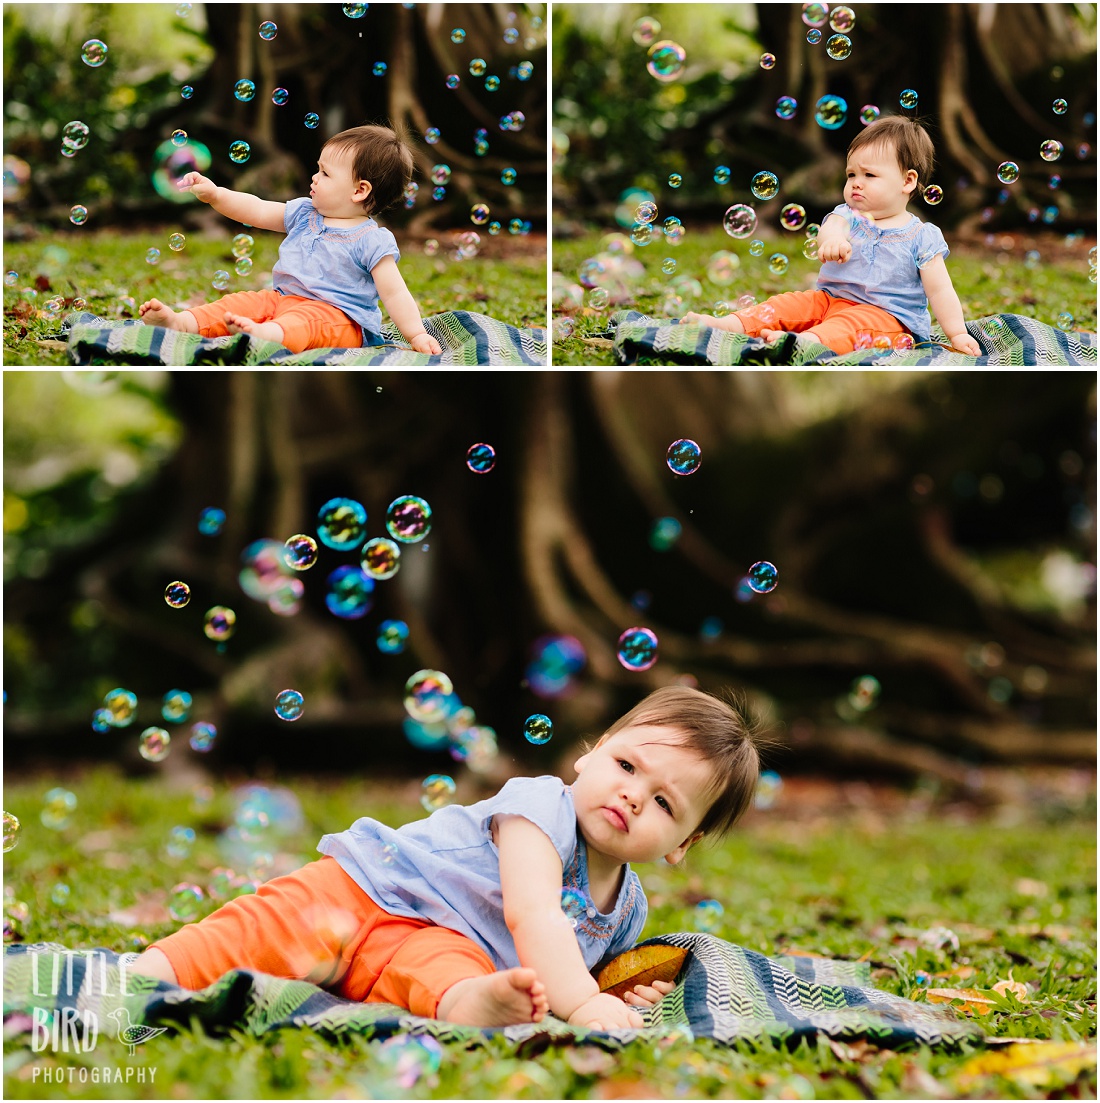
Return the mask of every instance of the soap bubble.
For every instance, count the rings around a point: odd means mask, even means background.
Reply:
[[[729,167],[724,165],[719,165],[714,169],[713,178],[715,183],[723,185],[729,182],[731,174]]]
[[[821,30],[814,28],[808,31],[806,35],[806,40],[809,44],[814,45],[819,44],[823,36]]]
[[[412,495],[404,495],[392,501],[387,510],[386,521],[386,529],[394,539],[404,543],[416,543],[424,539],[430,532],[432,511],[428,503],[422,498]]]
[[[524,734],[527,741],[535,745],[543,745],[551,739],[553,732],[553,727],[551,719],[543,714],[536,713],[528,717],[524,726]]]
[[[384,76],[387,70],[387,64],[383,61],[379,61],[374,63],[372,68],[372,72],[375,77],[379,77]]]
[[[450,37],[452,42],[456,44],[460,44],[466,39],[466,31],[460,28],[456,28],[451,31]]]
[[[191,922],[197,919],[202,909],[202,904],[205,897],[202,889],[197,885],[185,882],[175,885],[169,892],[168,910],[171,917],[180,922]]]
[[[805,208],[795,202],[784,206],[781,211],[780,218],[781,225],[786,229],[793,231],[800,230],[805,225],[806,217]]]
[[[103,65],[107,57],[108,47],[103,41],[96,39],[91,39],[83,43],[81,50],[81,57],[83,62],[90,67],[96,68]]]
[[[643,16],[636,21],[632,29],[632,38],[636,45],[649,47],[654,41],[661,30],[661,24],[656,18],[649,16]]]
[[[783,785],[782,779],[778,773],[770,770],[764,770],[759,776],[754,797],[755,807],[759,809],[767,809],[773,806]]]
[[[749,245],[749,249],[750,255],[757,257],[762,256],[765,249],[765,243],[759,239],[753,239]]]
[[[442,672],[428,669],[424,669],[417,672],[408,679],[405,686],[404,706],[410,717],[421,723],[438,723],[445,719],[452,710],[453,684],[449,676]]]
[[[326,606],[335,616],[349,620],[362,618],[373,606],[374,579],[359,567],[346,565],[337,568],[327,578]]]
[[[762,171],[755,174],[751,183],[751,191],[756,198],[765,201],[773,198],[777,195],[779,188],[779,181],[776,175],[769,171]]]
[[[702,932],[711,932],[717,930],[721,923],[724,913],[724,906],[717,899],[706,899],[697,903],[693,911],[693,923],[695,930]]]
[[[180,825],[176,825],[170,830],[168,840],[165,848],[168,855],[174,858],[185,858],[189,856],[194,845],[196,834],[192,828]]]
[[[76,151],[87,146],[90,134],[90,129],[84,122],[77,120],[72,120],[63,127],[62,145]]]
[[[922,197],[927,205],[937,205],[943,200],[943,191],[938,185],[930,184],[925,187]]]
[[[859,712],[866,712],[873,708],[877,703],[881,690],[881,685],[877,679],[869,675],[864,675],[854,679],[851,685],[847,699],[852,708]]]
[[[775,253],[769,259],[769,270],[776,275],[782,275],[787,271],[789,264],[789,259],[785,254],[779,253]]]
[[[264,21],[259,25],[258,32],[260,38],[266,41],[270,41],[276,37],[278,30],[277,25],[271,21]]]
[[[409,635],[409,628],[406,622],[399,620],[387,619],[380,624],[376,641],[377,649],[384,653],[400,653],[404,651]]]
[[[586,899],[580,891],[570,888],[563,888],[561,895],[561,910],[570,921],[573,927],[577,926],[578,921],[586,915],[588,907]]]
[[[698,470],[701,465],[701,448],[695,441],[688,439],[679,439],[671,444],[667,450],[666,461],[669,468],[674,474],[684,476],[692,474]]]
[[[803,245],[802,250],[803,256],[810,260],[814,260],[818,258],[819,246],[818,241],[816,237],[807,237]]]
[[[495,450],[491,445],[484,443],[477,443],[470,446],[466,455],[466,464],[469,470],[477,474],[487,473],[493,470],[496,460]]]
[[[235,83],[234,90],[234,97],[241,102],[247,102],[253,99],[255,92],[255,86],[254,82],[246,78],[242,78]]]
[[[254,238],[250,235],[246,233],[238,233],[232,240],[232,253],[234,257],[241,258],[250,256],[254,247]]]
[[[315,129],[318,127],[320,119],[316,113],[311,112],[304,115],[304,126],[309,129]]]
[[[360,19],[365,15],[369,7],[369,4],[363,3],[345,3],[343,6],[343,13],[350,19]]]
[[[450,166],[446,164],[437,164],[430,170],[430,177],[433,182],[438,185],[446,185],[450,180],[452,173]]]
[[[507,186],[510,186],[514,184],[517,178],[517,173],[515,169],[510,167],[502,170],[500,177],[502,183]]]
[[[132,692],[123,688],[111,689],[104,697],[103,702],[111,718],[111,724],[115,727],[126,727],[134,720],[138,704],[137,696]]]
[[[169,606],[177,609],[185,607],[189,603],[191,595],[189,586],[183,581],[173,581],[165,588],[164,599]]]
[[[447,88],[452,90],[457,88],[461,83],[460,78],[457,74],[451,73],[445,79],[445,85]]]
[[[585,297],[585,304],[589,307],[596,310],[602,310],[607,307],[610,300],[610,294],[605,288],[599,287],[595,287],[588,291]]]
[[[737,271],[740,267],[739,257],[734,253],[722,249],[713,253],[708,262],[706,271],[707,279],[712,283],[722,286],[727,285],[733,281]]]
[[[153,265],[158,264],[161,256],[160,250],[154,247],[147,249],[145,257],[146,263]]]
[[[439,774],[428,775],[423,782],[420,803],[426,811],[432,812],[452,803],[456,792],[456,784],[450,776]]]
[[[248,142],[241,140],[236,140],[229,146],[229,156],[232,161],[239,164],[246,162],[250,156],[250,146]]]
[[[1002,162],[998,167],[997,174],[998,179],[1003,183],[1014,183],[1019,177],[1019,167],[1017,163],[1010,161]]]
[[[185,235],[177,232],[170,235],[168,241],[170,249],[175,252],[182,251],[186,243]]]
[[[662,272],[670,275],[676,270],[677,262],[675,259],[670,257],[665,259],[662,263]]]
[[[530,660],[525,670],[525,678],[531,691],[541,698],[556,699],[568,693],[576,685],[576,677],[586,663],[586,654],[580,641],[571,636],[542,636],[531,645]]]
[[[782,119],[789,119],[795,116],[797,109],[797,100],[790,96],[780,96],[776,102],[775,112],[778,117]]]
[[[364,546],[361,558],[362,569],[372,578],[378,580],[388,579],[398,572],[400,564],[401,546],[386,538],[378,537],[368,541]]]
[[[656,204],[650,201],[645,201],[638,205],[634,212],[635,222],[643,224],[650,224],[657,218],[658,210]]]
[[[75,225],[82,225],[87,221],[88,215],[88,211],[85,206],[78,204],[71,207],[69,215],[69,220]]]
[[[192,707],[193,699],[189,692],[177,689],[171,689],[162,697],[161,714],[166,722],[180,723],[186,720]]]
[[[868,125],[879,119],[881,112],[877,106],[868,104],[863,106],[860,111],[860,120],[863,125]]]
[[[851,41],[846,35],[840,34],[835,34],[828,39],[826,43],[826,50],[831,59],[838,60],[844,60],[850,55],[852,47]]]
[[[275,701],[274,710],[277,717],[285,721],[296,721],[303,715],[304,697],[299,691],[291,689],[284,689],[277,694]]]
[[[367,519],[367,511],[359,502],[345,497],[339,497],[328,500],[318,511],[317,524],[317,532],[322,544],[337,551],[353,550],[361,544],[364,538]]]
[[[214,272],[211,282],[212,286],[218,290],[223,290],[227,288],[230,279],[229,272],[223,269],[219,269]]]
[[[653,77],[662,82],[669,82],[678,78],[682,73],[686,56],[686,52],[682,46],[670,40],[665,40],[652,44],[648,51],[647,70]]]
[[[139,737],[139,752],[144,759],[151,762],[161,762],[168,756],[171,739],[169,733],[163,728],[152,726],[145,729]]]
[[[1072,332],[1074,327],[1075,320],[1073,315],[1069,312],[1063,311],[1057,315],[1055,323],[1058,329],[1064,332]]]
[[[470,217],[471,221],[477,225],[481,225],[488,221],[490,213],[490,208],[485,203],[479,203],[471,206]]]
[[[223,642],[231,637],[235,631],[236,615],[232,609],[222,606],[214,606],[207,611],[204,617],[204,634],[210,639],[216,642]]]
[[[672,517],[662,517],[655,520],[651,528],[648,539],[650,546],[658,552],[665,552],[673,546],[679,538],[682,532],[682,525],[678,520]]]
[[[893,341],[893,347],[895,351],[911,351],[914,347],[914,339],[911,334],[906,333],[897,335]]]
[[[62,830],[70,824],[72,815],[78,804],[75,794],[61,787],[55,787],[46,792],[43,799],[43,808],[40,814],[40,819],[43,825],[52,830]],[[11,849],[7,844],[7,823],[5,820],[5,851]],[[15,820],[16,831],[18,831],[18,821]]]
[[[916,90],[909,88],[902,91],[899,98],[900,106],[907,109],[915,109],[918,102],[918,94]]]
[[[485,60],[481,58],[473,58],[469,65],[469,71],[472,76],[479,77],[483,76],[487,70],[487,64]]]
[[[4,810],[3,815],[3,853],[9,852],[17,846],[19,841],[20,821],[13,815]]]
[[[802,5],[802,20],[807,26],[814,27],[822,27],[827,21],[829,8],[828,4],[820,3],[806,3]]]
[[[234,267],[234,271],[240,276],[246,276],[251,272],[253,265],[252,259],[248,257],[242,257],[235,262]]]
[[[846,34],[852,30],[856,21],[856,13],[848,6],[835,6],[830,13],[829,24],[834,31]]]
[[[517,29],[513,27],[509,27],[504,31],[503,40],[510,45],[515,43],[519,37],[519,33]]]
[[[1053,161],[1059,159],[1062,155],[1064,147],[1061,142],[1051,139],[1043,142],[1040,147],[1040,156],[1046,161]]]
[[[1053,101],[1052,108],[1053,112],[1060,115],[1065,113],[1068,109],[1068,104],[1066,100],[1062,98],[1058,98]]]
[[[194,752],[207,753],[213,746],[217,736],[217,730],[214,724],[201,721],[192,725],[189,743]]]
[[[668,185],[673,188],[679,188],[682,184],[682,176],[677,173],[671,173],[668,178]]]
[[[777,586],[777,570],[774,565],[766,561],[760,561],[753,564],[747,575],[749,586],[756,593],[761,594],[771,592]]]
[[[761,69],[770,70],[775,66],[776,58],[774,54],[766,52],[760,56],[759,63]]]
[[[815,122],[824,129],[835,130],[843,126],[847,118],[847,102],[841,97],[830,93],[818,99],[815,110]]]
[[[305,571],[316,564],[318,557],[318,545],[308,534],[297,534],[292,536],[285,541],[283,553],[283,561],[291,568],[296,571]]]
[[[619,636],[617,658],[627,670],[640,671],[648,669],[654,665],[658,656],[658,640],[656,634],[646,627],[634,627],[626,630]]]
[[[188,85],[183,85],[181,88],[181,98],[188,100],[192,98],[194,90],[192,86]]]

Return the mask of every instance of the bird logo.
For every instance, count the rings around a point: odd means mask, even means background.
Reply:
[[[145,1025],[131,1025],[129,1011],[125,1008],[119,1008],[109,1013],[108,1017],[115,1020],[118,1028],[117,1033],[118,1040],[129,1047],[129,1056],[135,1056],[137,1046],[165,1032],[166,1027],[152,1027]]]

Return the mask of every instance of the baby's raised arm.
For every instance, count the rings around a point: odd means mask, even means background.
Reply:
[[[513,938],[521,965],[535,969],[545,988],[552,1012],[572,1024],[600,1029],[641,1027],[645,1024],[640,1015],[615,996],[602,993],[587,969],[571,925],[561,908],[562,862],[546,833],[518,814],[494,816],[493,830],[498,846],[505,921]]]
[[[852,252],[849,237],[849,229],[845,218],[831,212],[825,217],[818,234],[818,259],[823,262],[830,261],[846,262],[850,257]]]
[[[197,172],[188,172],[178,183],[179,190],[188,190],[201,201],[210,205],[219,213],[236,221],[255,227],[285,233],[285,203],[263,200],[249,193],[238,192],[216,185],[208,178]]]
[[[932,310],[952,345],[957,351],[975,356],[982,355],[981,345],[966,331],[961,303],[955,290],[942,255],[938,255],[920,269],[922,284]]]

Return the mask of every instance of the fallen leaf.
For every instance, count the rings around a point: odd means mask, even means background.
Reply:
[[[926,995],[929,1003],[950,1003],[956,999],[964,1001],[956,1007],[959,1010],[980,1015],[990,1014],[995,1005],[994,1001],[977,989],[960,989],[939,988],[927,990]]]
[[[107,919],[129,928],[136,928],[166,922],[171,918],[163,894],[140,898],[131,907],[110,912]]]
[[[607,992],[620,998],[637,985],[651,985],[655,980],[673,981],[679,973],[689,952],[683,948],[661,945],[651,945],[620,954],[601,970],[597,978],[601,992]]]
[[[1015,997],[1021,1002],[1028,1002],[1029,993],[1026,985],[1021,982],[1017,982],[1012,979],[1010,973],[1010,979],[996,983],[992,986],[992,990],[1004,995],[1008,992],[1012,992]]]
[[[1013,1045],[993,1053],[984,1054],[970,1060],[963,1066],[958,1075],[960,1083],[976,1079],[982,1076],[999,1075],[1037,1088],[1069,1082],[1081,1071],[1095,1067],[1097,1061],[1095,1044],[1080,1042],[1043,1042],[1029,1045]]]

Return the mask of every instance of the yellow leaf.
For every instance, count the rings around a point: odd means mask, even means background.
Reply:
[[[979,1015],[988,1015],[995,1005],[994,1001],[977,989],[959,989],[937,988],[927,990],[927,998],[930,1003],[948,1003],[957,999],[963,1001],[957,1009]]]
[[[601,992],[607,992],[620,998],[637,985],[651,985],[655,980],[673,981],[679,973],[688,952],[685,948],[662,945],[651,945],[620,954],[601,970],[597,978]]]
[[[1025,984],[1013,980],[1010,973],[1010,979],[996,983],[992,986],[992,990],[1003,995],[1010,991],[1021,1002],[1028,1002],[1028,990]]]
[[[1037,1087],[1066,1083],[1076,1077],[1080,1071],[1096,1067],[1096,1049],[1094,1043],[1072,1042],[1042,1042],[1037,1044],[1013,1045],[994,1053],[984,1054],[968,1061],[959,1072],[958,1079],[960,1083],[995,1074],[1023,1083]]]

